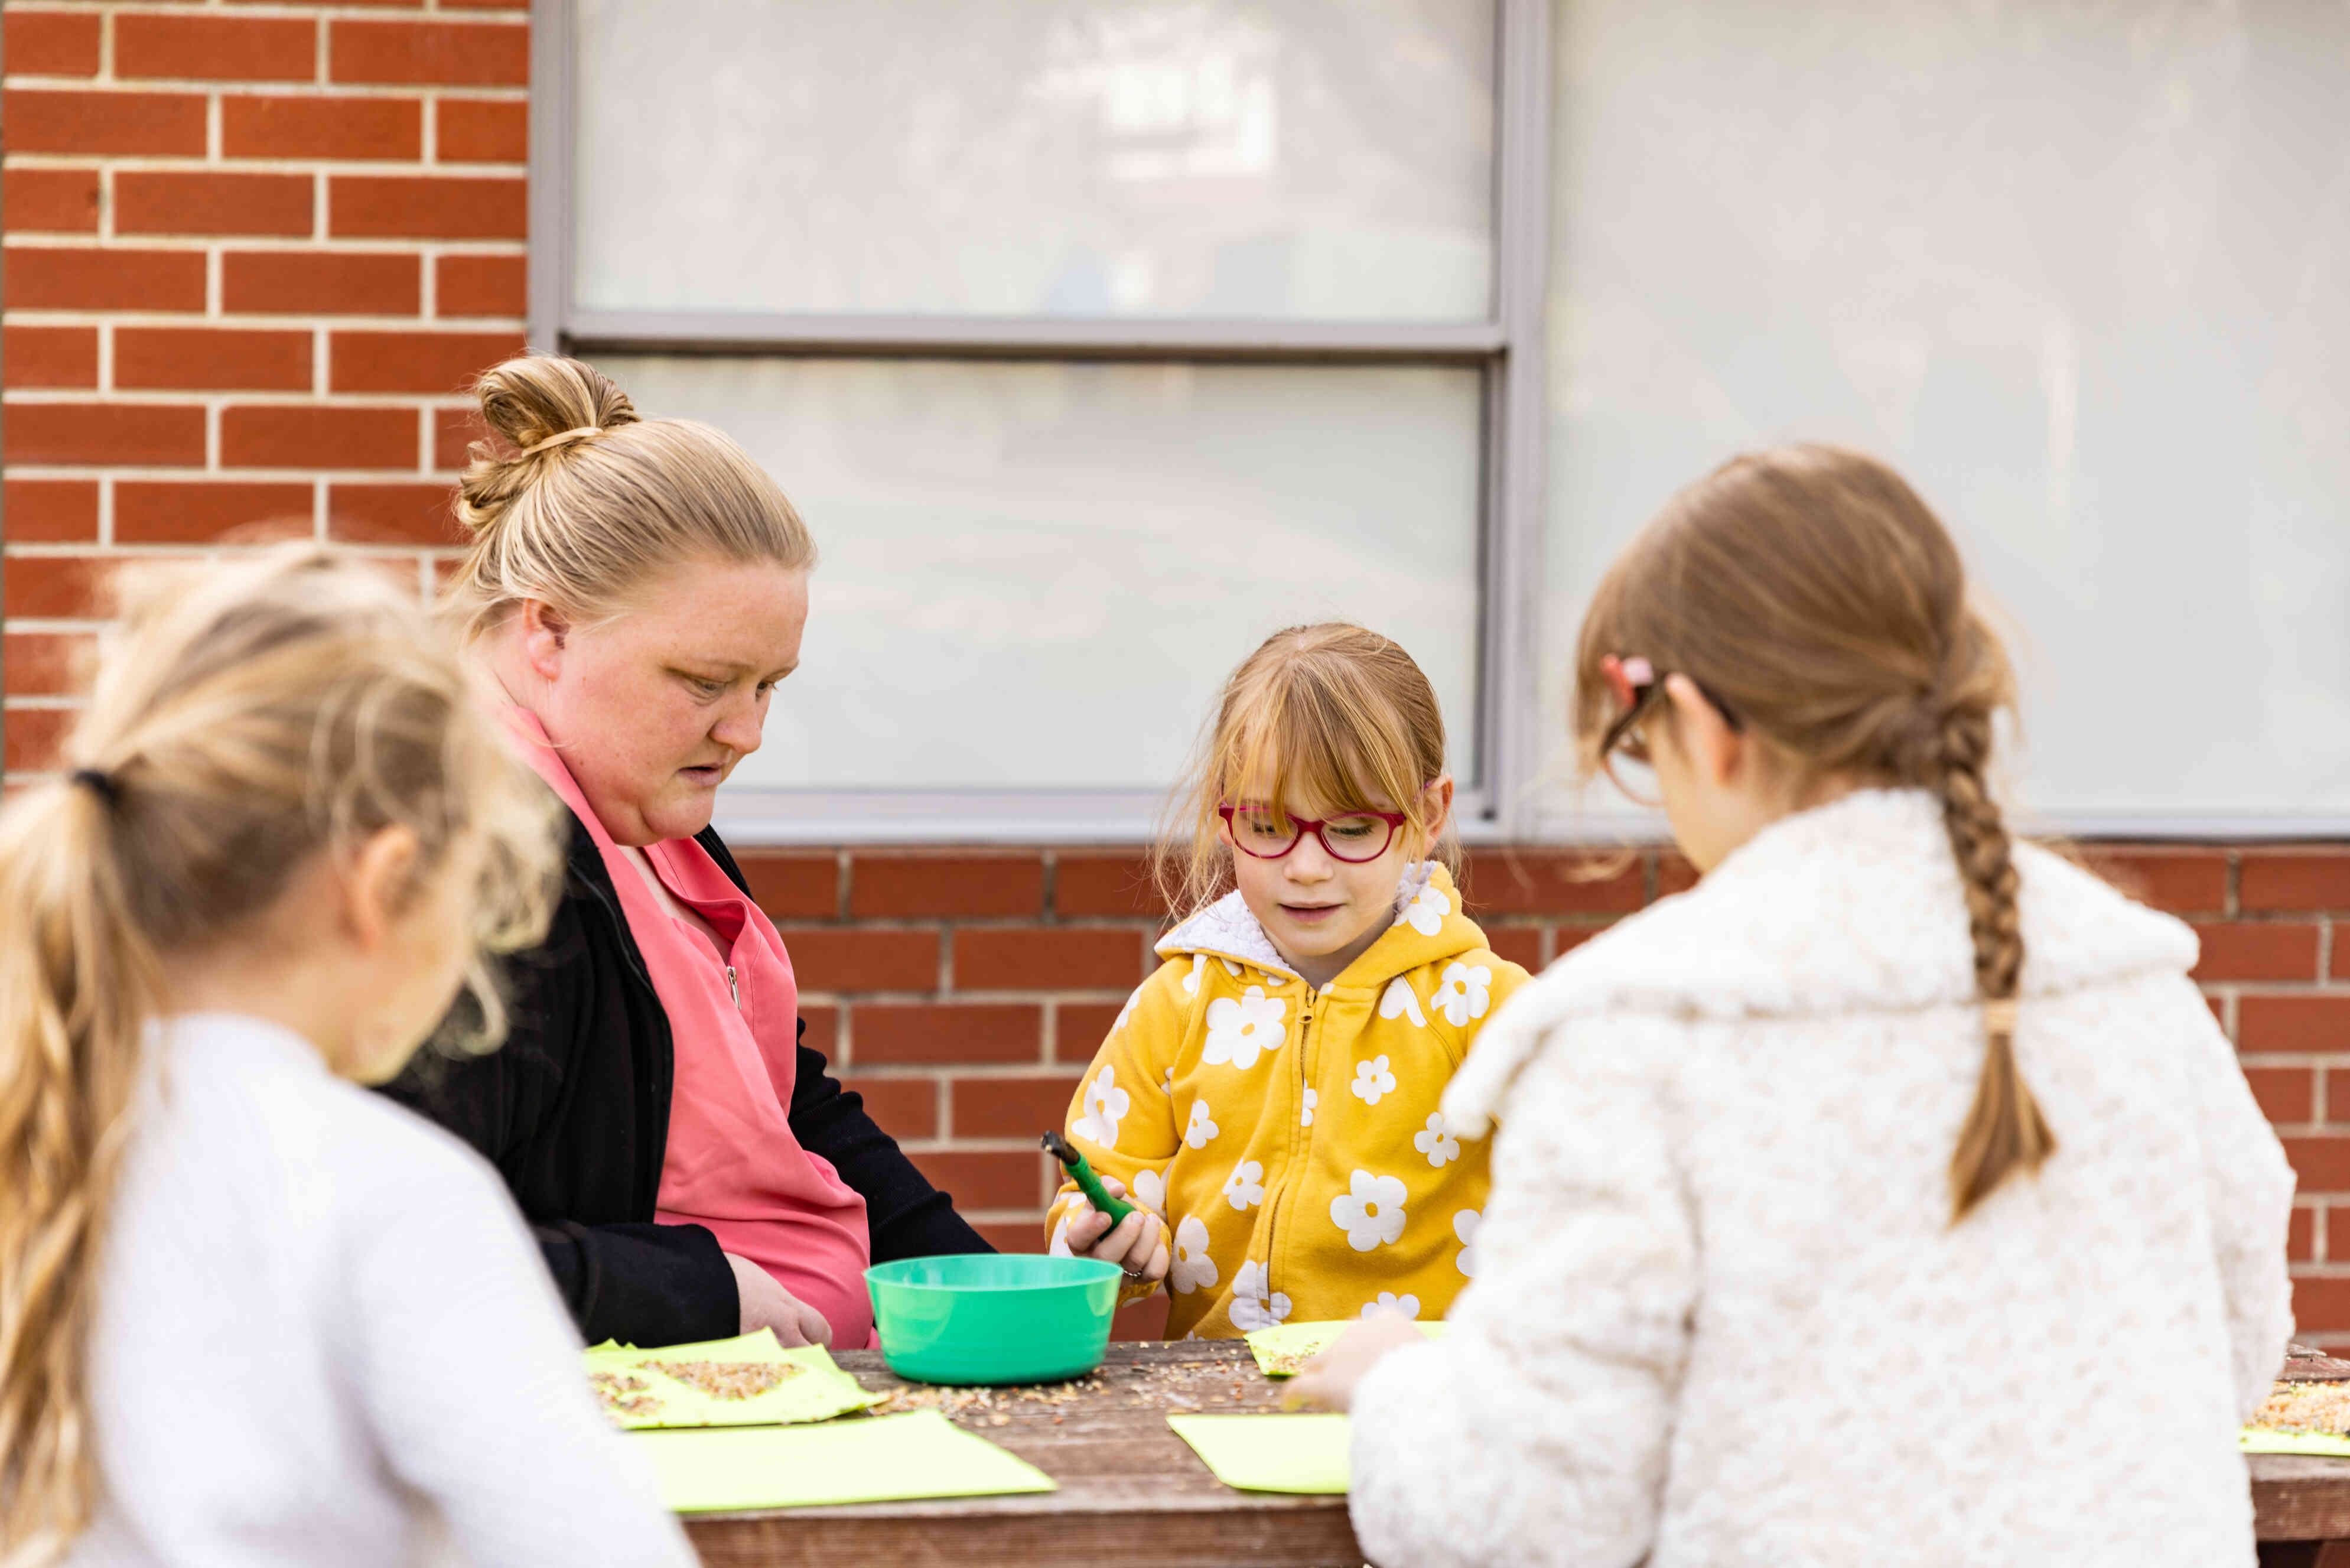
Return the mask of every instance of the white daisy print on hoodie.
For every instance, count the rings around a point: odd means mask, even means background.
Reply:
[[[1330,1213],[1333,1222],[1346,1233],[1354,1251],[1367,1252],[1400,1239],[1409,1219],[1406,1210],[1407,1187],[1401,1179],[1358,1169],[1351,1172],[1349,1191],[1331,1199]]]
[[[1201,1056],[1204,1064],[1229,1064],[1243,1072],[1254,1067],[1262,1053],[1278,1048],[1284,1038],[1283,1022],[1287,1005],[1283,998],[1267,996],[1260,986],[1251,985],[1240,998],[1222,997],[1210,1002],[1205,1017],[1207,1031]]]
[[[1433,937],[1440,933],[1444,919],[1451,912],[1451,905],[1444,892],[1433,885],[1422,887],[1413,899],[1399,911],[1392,925],[1399,926],[1408,924],[1421,936]]]
[[[1234,1295],[1229,1311],[1232,1324],[1245,1333],[1274,1326],[1288,1317],[1293,1304],[1285,1293],[1268,1291],[1268,1272],[1263,1264],[1253,1261],[1243,1263],[1233,1280]]]
[[[1087,1085],[1084,1094],[1085,1114],[1071,1127],[1073,1134],[1110,1150],[1116,1147],[1118,1126],[1131,1106],[1128,1091],[1116,1085],[1114,1065],[1105,1064],[1095,1079]]]
[[[1477,1269],[1476,1235],[1482,1222],[1479,1210],[1464,1210],[1456,1213],[1452,1221],[1453,1231],[1462,1248],[1457,1258],[1457,1265],[1464,1277],[1474,1278]]]
[[[1186,1216],[1175,1229],[1168,1282],[1176,1293],[1185,1294],[1217,1284],[1220,1271],[1208,1252],[1210,1237],[1206,1226],[1197,1216]]]
[[[1427,1028],[1427,1020],[1417,994],[1406,978],[1398,975],[1382,994],[1378,1008],[1378,1016],[1382,1019],[1393,1019],[1399,1016],[1409,1016],[1415,1027]]]
[[[1453,961],[1445,968],[1430,1003],[1456,1028],[1464,1027],[1470,1021],[1483,1017],[1490,1006],[1492,971],[1487,965],[1468,966]]]
[[[1424,1129],[1414,1135],[1414,1146],[1428,1160],[1431,1168],[1440,1168],[1461,1157],[1461,1147],[1458,1139],[1449,1133],[1441,1112],[1432,1114],[1428,1117]]]

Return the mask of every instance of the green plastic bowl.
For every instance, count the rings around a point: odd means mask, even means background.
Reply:
[[[933,1384],[993,1385],[1051,1381],[1080,1376],[1101,1365],[1124,1273],[1118,1265],[1096,1259],[1018,1254],[966,1254],[894,1261],[865,1271],[887,1366],[902,1378]]]

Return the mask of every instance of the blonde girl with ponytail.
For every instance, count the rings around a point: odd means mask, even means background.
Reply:
[[[1442,1345],[1399,1346],[1375,1332],[1339,1345],[1307,1389],[1354,1411],[1353,1519],[1367,1552],[1383,1563],[1772,1564],[1883,1562],[2252,1564],[2251,1508],[2234,1431],[2266,1395],[2291,1328],[2283,1247],[2293,1178],[2190,973],[2194,934],[2010,833],[1992,788],[2000,715],[2014,706],[2013,675],[1944,527],[1911,488],[1885,464],[1839,449],[1795,446],[1738,458],[1678,494],[1614,563],[1586,614],[1577,654],[1573,725],[1588,774],[1643,766],[1700,882],[1570,953],[1495,1020],[1445,1097],[1446,1118],[1469,1132],[1499,1121],[1480,1267]],[[2117,1376],[2106,1351],[2122,1345],[2143,1373]]]
[[[396,1564],[451,1544],[473,1563],[691,1562],[684,1542],[581,1384],[576,1340],[494,1172],[453,1139],[359,1088],[396,1074],[492,951],[536,940],[550,906],[557,852],[546,798],[504,752],[474,685],[414,601],[370,569],[301,548],[157,576],[132,593],[59,777],[23,792],[0,818],[0,1563]],[[486,991],[469,1010],[475,1049],[494,1043],[501,1009]]]

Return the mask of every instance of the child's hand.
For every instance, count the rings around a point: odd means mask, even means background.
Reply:
[[[1118,1263],[1132,1281],[1157,1284],[1164,1279],[1171,1263],[1165,1225],[1155,1214],[1139,1207],[1112,1231],[1107,1217],[1080,1196],[1074,1199],[1079,1208],[1065,1238],[1073,1253]],[[1113,1198],[1126,1198],[1126,1190],[1118,1179],[1103,1177],[1103,1188]]]
[[[1397,1316],[1383,1316],[1351,1324],[1327,1351],[1307,1362],[1284,1392],[1284,1406],[1289,1408],[1310,1405],[1338,1411],[1348,1410],[1357,1383],[1378,1362],[1395,1350],[1424,1340],[1416,1323]]]

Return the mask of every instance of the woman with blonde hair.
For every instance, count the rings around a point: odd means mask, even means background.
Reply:
[[[470,676],[415,602],[369,568],[296,549],[163,577],[132,597],[68,750],[68,773],[21,794],[0,815],[0,1562],[18,1565],[299,1563],[390,1568],[450,1544],[475,1563],[688,1563],[692,1556],[641,1466],[590,1401],[571,1329],[495,1173],[455,1140],[354,1087],[397,1074],[487,951],[535,941],[545,928],[559,861],[548,804],[506,753]]]
[[[507,964],[515,1020],[504,1049],[484,1056],[421,1061],[391,1092],[472,1142],[502,1170],[586,1336],[659,1345],[770,1327],[785,1342],[868,1345],[873,1334],[862,1270],[889,1258],[990,1250],[799,1041],[796,982],[783,942],[711,824],[717,786],[758,745],[772,694],[797,666],[816,551],[806,525],[773,480],[723,432],[691,421],[641,419],[612,381],[578,360],[535,356],[494,367],[476,387],[494,441],[476,443],[456,506],[474,542],[445,597],[477,661],[496,686],[509,735],[570,814],[566,889],[546,940]]]
[[[1796,446],[1740,458],[1679,493],[1613,565],[1586,618],[1577,660],[1574,723],[1588,769],[1646,762],[1676,837],[1704,879],[1568,954],[1495,1020],[1446,1096],[1444,1114],[1469,1132],[1500,1121],[1479,1269],[1443,1344],[1342,1343],[1305,1388],[1353,1409],[1353,1520],[1379,1563],[1768,1564],[2022,1563],[2251,1565],[2251,1505],[2235,1431],[2266,1395],[2291,1328],[2283,1247],[2293,1177],[2191,974],[2195,935],[2051,853],[2014,841],[1991,791],[1996,715],[2015,701],[2010,668],[1940,522],[1890,468],[1837,449]]]

